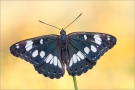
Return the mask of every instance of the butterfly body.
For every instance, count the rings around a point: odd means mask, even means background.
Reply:
[[[61,58],[64,64],[65,62],[67,65],[68,61],[69,57],[68,59],[69,56],[68,51],[68,36],[66,35],[66,31],[62,29],[60,33],[60,38],[59,36],[60,40],[61,52]]]

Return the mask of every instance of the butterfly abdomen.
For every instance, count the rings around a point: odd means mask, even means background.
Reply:
[[[67,49],[68,48],[62,48],[61,53],[61,58],[63,62],[63,63],[68,64],[69,60],[68,56],[69,58],[69,55]]]

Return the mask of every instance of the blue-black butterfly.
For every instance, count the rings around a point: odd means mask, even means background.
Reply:
[[[37,70],[39,74],[43,74],[46,77],[48,77],[52,79],[54,78],[58,78],[57,79],[63,76],[65,71],[65,65],[69,75],[74,76],[80,75],[88,71],[88,70],[93,68],[99,58],[106,52],[113,47],[116,43],[116,38],[113,36],[108,34],[95,32],[74,32],[67,35],[65,29],[79,17],[80,17],[81,13],[79,16],[64,29],[60,29],[61,31],[60,30],[60,35],[53,35],[55,34],[41,36],[25,40],[18,42],[14,44],[10,47],[10,51],[14,56],[19,57],[29,62],[34,65],[35,70]],[[56,27],[40,21],[40,22],[56,28],[59,29],[59,28]]]

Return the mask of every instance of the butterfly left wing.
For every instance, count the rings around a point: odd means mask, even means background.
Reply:
[[[74,32],[76,33],[72,33],[68,35],[69,40],[69,44],[68,49],[69,47],[70,60],[68,65],[67,66],[68,71],[70,75],[74,76],[76,75],[80,75],[84,72],[85,72],[89,69],[93,67],[98,59],[106,52],[113,47],[116,43],[116,38],[113,36],[108,34],[92,32]],[[81,70],[81,65],[86,68],[85,70]],[[87,66],[88,68],[85,67]]]
[[[18,42],[10,47],[10,51],[14,56],[19,57],[31,63],[40,74],[42,74],[47,77],[54,78],[59,78],[64,75],[64,65],[61,60],[60,53],[59,36],[57,35],[44,35],[46,36],[42,36],[29,39]]]

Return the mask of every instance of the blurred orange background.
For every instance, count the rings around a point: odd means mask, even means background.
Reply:
[[[40,20],[58,27],[63,28],[76,18],[82,12],[82,16],[75,22],[66,29],[67,34],[73,32],[81,31],[94,32],[99,32],[106,33],[114,35],[117,39],[117,44],[103,56],[100,59],[94,67],[86,73],[80,76],[76,76],[79,89],[134,89],[134,48],[134,1],[75,1],[24,1],[14,1],[1,1],[1,67],[0,65],[1,71],[1,89],[47,89],[45,90],[52,89],[74,89],[74,85],[73,82],[72,77],[68,75],[67,70],[63,77],[59,79],[51,79],[47,78],[42,75],[38,74],[35,70],[32,65],[24,60],[15,57],[9,53],[9,47],[13,44],[19,41],[29,38],[50,34],[59,34],[60,31],[52,27],[42,24],[37,21]]]

